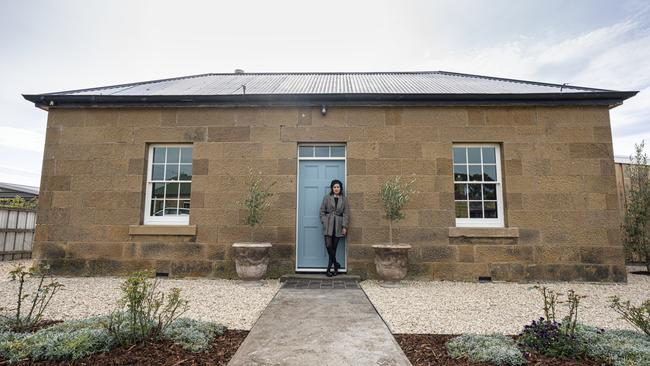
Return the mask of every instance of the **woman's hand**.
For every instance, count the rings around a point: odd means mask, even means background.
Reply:
[[[347,233],[347,230],[344,226],[344,228],[342,228],[342,233],[344,237]]]

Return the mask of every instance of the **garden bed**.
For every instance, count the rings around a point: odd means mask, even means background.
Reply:
[[[180,346],[168,341],[155,342],[126,347],[119,347],[107,352],[97,354],[74,361],[48,361],[34,362],[27,360],[16,365],[101,365],[186,365],[226,365],[235,353],[247,335],[249,331],[237,330],[226,330],[224,334],[216,337],[207,351],[195,353],[185,350]],[[0,358],[0,365],[8,364],[4,359]]]
[[[452,358],[449,354],[445,345],[447,341],[457,336],[454,335],[427,334],[394,334],[395,338],[413,366],[442,366],[451,365],[474,366],[493,366],[492,364]],[[552,358],[535,355],[528,358],[528,365],[561,366],[600,366],[604,364],[600,361],[594,360],[583,360],[561,359]]]

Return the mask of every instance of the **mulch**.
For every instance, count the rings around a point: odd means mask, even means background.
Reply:
[[[424,334],[394,334],[395,338],[413,366],[443,366],[450,365],[473,366],[489,366],[492,364],[477,362],[472,362],[466,359],[453,359],[447,352],[445,344],[449,339],[456,337],[456,335]],[[531,355],[528,359],[528,365],[543,366],[597,366],[608,365],[598,361],[589,359],[585,360],[560,359],[550,358],[539,355]]]
[[[249,331],[235,330],[226,330],[224,334],[215,338],[210,349],[204,352],[194,353],[185,350],[171,342],[165,341],[144,344],[127,347],[120,347],[107,352],[93,355],[73,362],[67,361],[45,361],[37,362],[25,361],[17,365],[86,365],[90,366],[119,365],[141,365],[146,366],[161,365],[165,366],[194,365],[227,365],[247,335]],[[2,359],[0,357],[0,365],[4,364]]]

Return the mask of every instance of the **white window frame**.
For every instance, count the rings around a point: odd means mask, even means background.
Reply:
[[[148,160],[147,165],[146,188],[144,220],[144,225],[189,225],[189,217],[191,214],[191,208],[190,210],[190,215],[150,216],[151,209],[151,197],[153,184],[152,180],[153,154],[154,148],[159,147],[175,147],[182,148],[193,147],[193,144],[152,144],[148,146]],[[192,183],[192,180],[188,181],[178,181],[185,183]],[[190,207],[191,207],[191,198],[190,200]]]
[[[494,182],[490,182],[490,184],[496,184],[497,206],[497,218],[455,218],[456,227],[504,227],[504,204],[502,188],[502,177],[500,148],[500,144],[490,143],[456,143],[452,145],[452,181],[454,196],[454,218],[456,215],[455,183],[457,183],[454,178],[453,163],[453,148],[462,147],[466,148],[471,147],[493,147],[495,150],[495,155],[497,175],[497,180]]]

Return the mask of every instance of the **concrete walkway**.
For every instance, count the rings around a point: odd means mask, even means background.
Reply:
[[[281,288],[257,321],[229,364],[233,366],[244,365],[333,365],[379,365],[383,366],[396,365],[411,365],[408,360],[383,321],[377,313],[361,289],[356,288],[336,289],[315,289]]]

